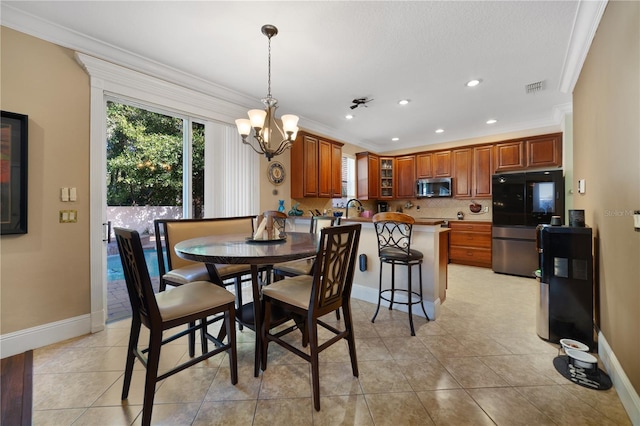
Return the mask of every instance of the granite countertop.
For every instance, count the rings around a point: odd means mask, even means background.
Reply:
[[[446,223],[457,222],[479,222],[492,223],[491,219],[467,218],[460,220],[456,218],[437,218],[419,217],[415,217],[415,224],[417,225],[438,226]],[[371,223],[372,219],[363,217],[351,217],[347,219],[343,217],[341,220],[342,224],[347,221],[354,222],[367,223]]]
[[[415,218],[415,224],[417,225],[438,226],[444,224],[448,219],[428,218]],[[348,222],[352,222],[371,223],[373,218],[357,217],[343,218],[341,219],[341,223]]]

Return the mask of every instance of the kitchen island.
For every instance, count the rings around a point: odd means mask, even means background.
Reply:
[[[421,251],[424,255],[422,266],[423,290],[423,303],[430,320],[438,319],[441,305],[446,297],[449,229],[441,227],[443,220],[431,219],[416,219],[413,229],[412,243],[411,248]],[[378,303],[379,281],[379,261],[377,247],[377,237],[371,218],[354,217],[341,220],[341,223],[362,223],[362,229],[358,251],[358,256],[365,255],[367,259],[365,271],[356,268],[352,293],[352,297],[372,303]],[[288,230],[303,232],[309,229],[309,217],[289,217]],[[407,268],[396,268],[396,287],[407,289]],[[391,268],[383,268],[383,288],[389,288],[391,280]],[[419,288],[419,274],[415,270],[412,276],[412,286],[414,290]],[[406,312],[407,306],[394,304],[394,309]],[[414,306],[413,311],[414,315],[422,315],[422,310]],[[387,307],[388,303],[383,301],[381,305]]]

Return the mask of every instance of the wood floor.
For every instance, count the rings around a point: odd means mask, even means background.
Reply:
[[[9,425],[31,425],[32,421],[33,367],[33,351],[27,351],[27,352],[7,358],[1,359],[1,415],[0,424]]]

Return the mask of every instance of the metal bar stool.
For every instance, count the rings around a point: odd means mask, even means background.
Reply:
[[[389,310],[393,308],[394,303],[407,305],[410,325],[411,335],[415,336],[414,324],[412,314],[412,305],[420,304],[427,320],[429,319],[423,303],[422,284],[422,274],[421,267],[424,257],[422,252],[410,248],[413,225],[415,221],[413,217],[402,213],[386,212],[374,215],[372,220],[376,231],[378,242],[378,250],[380,261],[379,295],[377,308],[371,321],[375,322],[382,300],[389,302]],[[399,289],[395,287],[395,264],[407,266],[408,274],[407,289]],[[382,271],[384,263],[391,264],[391,288],[382,290]],[[412,266],[418,266],[420,284],[418,292],[412,290]],[[407,302],[394,300],[396,292],[407,293]]]

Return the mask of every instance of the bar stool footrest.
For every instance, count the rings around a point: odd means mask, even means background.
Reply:
[[[403,293],[407,296],[407,301],[398,301],[395,294],[393,294],[393,304],[407,305],[411,304],[412,305],[419,304],[423,302],[423,300],[418,292],[412,291],[410,292],[406,289],[385,289],[380,292],[380,299],[384,300],[390,303],[392,302],[390,298],[388,298],[392,296],[386,296],[385,293],[393,293],[398,292]],[[411,301],[409,301],[408,293],[411,293],[411,298],[410,296]]]

